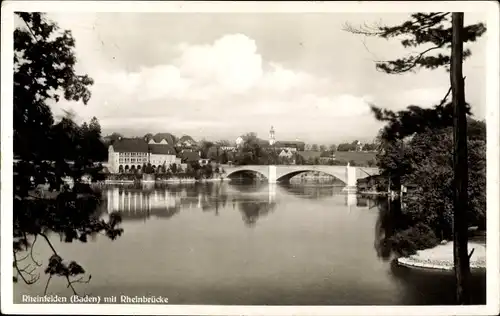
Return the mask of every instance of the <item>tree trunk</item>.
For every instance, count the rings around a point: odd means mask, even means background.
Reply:
[[[452,90],[454,113],[454,127],[453,131],[454,149],[454,218],[453,222],[454,262],[456,282],[456,292],[457,304],[469,304],[469,289],[468,285],[470,270],[468,252],[468,240],[466,214],[468,203],[468,196],[467,192],[468,184],[467,145],[467,131],[464,86],[464,81],[462,72],[463,52],[463,19],[464,13],[452,13],[452,42],[450,78]]]

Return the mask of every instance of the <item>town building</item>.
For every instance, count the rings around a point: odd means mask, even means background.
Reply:
[[[176,146],[181,147],[179,148],[184,148],[188,149],[189,148],[193,148],[197,146],[197,142],[190,136],[188,135],[184,135],[177,141]]]
[[[162,140],[158,143],[151,143],[151,139],[148,143],[145,139],[120,138],[108,147],[108,169],[110,173],[115,173],[128,172],[131,170],[141,170],[144,164],[151,164],[153,168],[164,166],[168,168],[171,164],[181,164],[180,158],[176,157],[175,149],[170,145],[166,141]]]
[[[287,149],[283,149],[279,154],[279,157],[282,158],[291,159],[294,155],[293,151]]]
[[[169,133],[158,133],[148,139],[148,142],[154,144],[167,144],[173,146],[175,146],[176,142],[176,138],[173,134]]]
[[[237,147],[235,146],[222,146],[219,148],[223,151],[229,152],[233,152],[237,150]]]
[[[276,137],[275,130],[273,126],[272,125],[269,134],[269,145],[273,148],[277,150],[289,152],[293,153],[299,151],[304,151],[305,147],[305,143],[301,141],[298,140],[294,141],[276,141]]]
[[[236,138],[235,143],[236,143],[236,147],[241,147],[243,145],[244,141],[244,136],[238,136],[240,137]]]
[[[305,149],[305,143],[300,141],[279,141],[275,143],[274,147],[281,150],[286,150],[294,152],[300,151],[304,151]]]

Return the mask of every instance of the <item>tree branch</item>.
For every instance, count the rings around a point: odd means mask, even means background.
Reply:
[[[451,85],[448,91],[444,97],[441,101],[438,106],[439,107],[443,106],[452,90],[452,89]],[[464,81],[466,78],[466,76],[464,76],[463,79]]]
[[[435,46],[428,49],[418,54],[412,62],[404,68],[399,70],[393,70],[390,72],[395,73],[401,73],[406,72],[416,67],[417,63],[421,60],[424,55],[430,51],[437,49],[442,48],[443,45],[438,45],[440,46]]]
[[[33,284],[37,282],[39,278],[39,274],[38,276],[33,276],[32,272],[35,270],[30,271],[26,271],[26,270],[29,265],[22,269],[18,267],[18,261],[15,250],[14,252],[13,250],[14,262],[14,266],[17,272],[18,276],[20,276],[24,283],[28,285],[29,285]],[[23,274],[23,272],[27,273],[32,278],[29,280],[27,280]]]
[[[23,20],[31,34],[35,41],[36,42],[38,43],[38,41],[33,31],[32,30],[32,29],[28,23],[25,19],[25,18],[21,16],[22,21]]]
[[[90,276],[86,279],[88,280],[82,281],[83,280],[83,276],[70,282],[67,286],[68,287],[70,287],[71,284],[76,283],[89,283],[91,279],[91,275],[88,275]]]
[[[46,241],[52,250],[54,254],[60,258],[61,258],[46,235],[42,233],[39,233]],[[74,288],[70,279],[69,280],[69,275],[66,274],[65,277],[68,283],[68,287],[70,287],[75,295],[79,295],[78,294]]]
[[[44,295],[46,295],[48,288],[50,280],[51,282],[52,275],[49,274],[49,277],[46,283],[44,291]]]
[[[37,240],[37,236],[39,235],[35,235],[34,240],[31,246],[30,253],[31,258],[34,263],[38,266],[41,266],[41,263],[37,262],[34,258],[33,256],[33,252],[34,246]]]
[[[468,254],[469,261],[471,257],[474,252],[475,248],[473,248],[469,254],[469,256]]]
[[[353,34],[369,36],[380,36],[384,35],[387,36],[392,33],[395,33],[388,30],[383,30],[383,26],[368,26],[365,22],[364,27],[360,26],[361,27],[356,28],[347,22],[343,26],[342,30]],[[450,14],[450,12],[440,12],[429,15],[426,19],[431,19],[437,17],[443,17]],[[415,19],[406,25],[404,25],[407,28],[413,26],[418,23],[423,21]],[[434,24],[428,23],[418,28],[417,31],[422,30],[433,25]],[[401,25],[394,27],[390,28],[404,28],[402,23]]]

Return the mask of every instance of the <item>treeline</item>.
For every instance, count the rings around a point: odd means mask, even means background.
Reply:
[[[355,141],[351,143],[342,143],[338,145],[336,150],[339,151],[374,151],[377,149],[377,145],[373,143],[368,143],[360,145],[358,145],[358,141]]]

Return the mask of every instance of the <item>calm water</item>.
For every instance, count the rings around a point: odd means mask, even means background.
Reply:
[[[383,249],[380,241],[391,225],[391,218],[386,209],[379,209],[372,200],[343,194],[340,187],[329,186],[217,184],[175,185],[159,187],[110,187],[103,192],[102,213],[118,211],[122,214],[124,234],[113,242],[100,234],[87,243],[64,244],[54,237],[56,248],[64,259],[78,261],[92,277],[89,284],[75,284],[78,292],[95,295],[152,295],[168,297],[170,304],[305,305],[342,305],[453,304],[454,283],[452,273],[415,270],[397,266],[381,257],[387,257],[387,249]],[[14,285],[15,302],[20,302],[20,294],[43,294],[46,278],[43,274],[38,283],[32,286]],[[485,274],[474,274],[474,304],[485,304]],[[60,277],[50,283],[49,294],[71,295]],[[44,242],[37,242],[34,253],[39,260],[48,258],[50,253]]]

